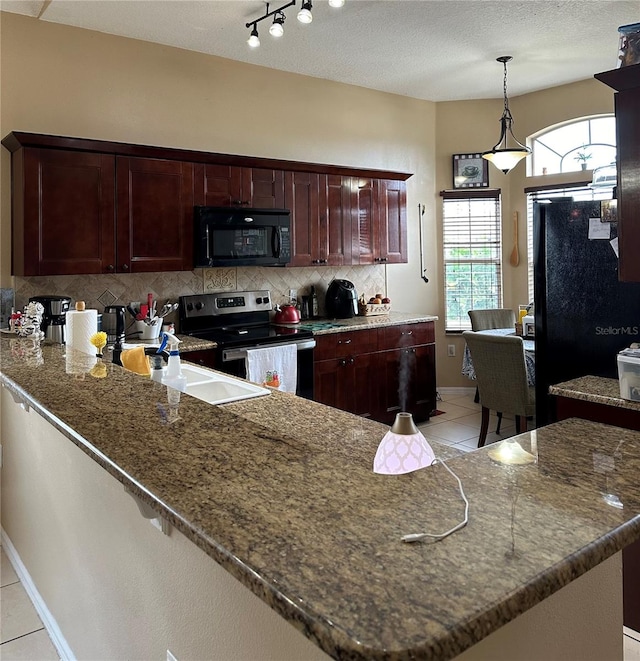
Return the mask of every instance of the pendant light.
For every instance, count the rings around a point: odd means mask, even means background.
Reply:
[[[499,169],[506,174],[520,162],[524,158],[531,153],[530,149],[518,141],[515,137],[512,129],[513,119],[509,108],[507,92],[507,62],[512,60],[512,56],[502,56],[497,58],[497,61],[502,63],[504,68],[503,95],[504,93],[504,108],[502,116],[500,120],[501,126],[501,132],[499,140],[492,149],[483,153],[482,157],[491,162]],[[509,142],[514,143],[518,146],[509,146]]]

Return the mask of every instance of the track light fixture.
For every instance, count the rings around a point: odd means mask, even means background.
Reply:
[[[304,0],[302,4],[301,10],[297,13],[297,20],[304,24],[308,24],[312,22],[313,18],[311,11],[312,7],[312,3],[311,0]]]
[[[264,15],[257,19],[246,23],[246,28],[252,28],[247,42],[250,47],[255,48],[260,47],[260,41],[257,26],[260,22],[272,16],[274,20],[269,28],[269,32],[273,37],[280,38],[284,33],[284,25],[285,17],[284,10],[295,5],[297,0],[293,0],[270,12],[269,3],[266,3],[266,10]],[[304,24],[308,24],[312,22],[313,18],[312,11],[312,0],[302,0],[301,8],[297,15],[298,21]],[[329,0],[329,5],[333,7],[341,7],[345,5],[345,0]]]
[[[531,150],[516,139],[512,129],[513,119],[509,109],[507,90],[507,63],[513,58],[510,56],[502,56],[497,58],[497,61],[502,63],[504,68],[503,90],[504,98],[504,108],[502,116],[500,120],[501,126],[501,133],[498,143],[490,150],[483,153],[482,157],[491,162],[506,175],[522,159],[531,153]],[[511,142],[515,142],[517,147],[513,146],[509,147],[508,142],[509,134],[511,137]]]
[[[249,38],[247,42],[250,47],[255,48],[260,46],[260,42],[256,24],[254,25]]]
[[[283,12],[279,11],[274,15],[273,22],[269,29],[269,33],[274,37],[278,38],[284,35],[284,22],[286,17]]]

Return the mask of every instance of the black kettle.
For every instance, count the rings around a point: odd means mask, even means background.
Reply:
[[[358,312],[358,297],[355,287],[352,282],[342,279],[335,279],[330,282],[327,290],[325,303],[327,317],[336,319],[349,318],[356,316]]]
[[[120,305],[105,306],[102,316],[102,331],[107,332],[107,344],[110,346],[123,343],[125,339],[126,306]]]

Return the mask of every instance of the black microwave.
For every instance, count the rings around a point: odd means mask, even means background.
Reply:
[[[195,206],[194,211],[194,268],[202,268],[220,266],[284,266],[291,260],[291,231],[289,210],[279,209],[257,209],[203,206]]]

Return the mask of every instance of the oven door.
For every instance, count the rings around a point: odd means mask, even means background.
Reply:
[[[221,348],[219,356],[218,369],[226,373],[246,379],[246,364],[247,348],[271,347],[295,344],[297,349],[297,382],[296,395],[313,400],[313,386],[314,382],[313,363],[313,352],[316,342],[312,337],[301,341],[260,345],[248,347],[235,347],[227,349]]]

